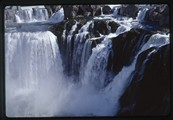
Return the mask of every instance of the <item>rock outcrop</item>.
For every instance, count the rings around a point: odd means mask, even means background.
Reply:
[[[113,65],[107,65],[109,66],[108,70],[117,73],[124,67],[122,66],[126,66],[130,65],[141,46],[143,44],[147,42],[150,37],[152,33],[149,31],[143,30],[145,29],[140,29],[132,28],[131,30],[119,35],[118,37],[112,38],[112,42],[113,56],[110,56],[112,63],[108,63]]]
[[[137,5],[131,4],[127,4],[129,5],[123,5],[119,8],[118,12],[119,10],[118,14],[124,16],[135,18],[136,18],[137,14],[138,14],[139,8],[138,9]]]
[[[145,21],[151,22],[152,23],[158,25],[163,28],[169,28],[169,6],[166,4],[162,4],[160,5],[156,5],[150,8],[147,12],[145,17]]]
[[[166,45],[162,47],[159,50],[155,48],[154,47],[147,50],[140,54],[137,61],[136,68],[135,72],[130,85],[129,86],[126,90],[122,97],[120,98],[120,102],[121,106],[118,115],[121,116],[146,116],[150,115],[153,116],[168,115],[170,111],[170,45]]]

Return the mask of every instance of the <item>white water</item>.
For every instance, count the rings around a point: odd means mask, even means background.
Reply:
[[[144,20],[146,12],[150,9],[146,8],[143,8],[145,9],[142,9],[139,11],[136,19],[142,21]]]
[[[91,47],[89,40],[82,44],[84,48],[80,59],[78,56],[78,52],[82,50],[81,46],[77,44],[82,42],[82,38],[88,34],[88,28],[92,21],[88,21],[79,31],[79,34],[76,35],[76,52],[72,55],[77,59],[74,59],[73,63],[80,61],[85,68],[83,71],[83,75],[81,78],[81,84],[74,83],[72,82],[64,76],[63,72],[62,62],[55,36],[49,31],[38,31],[30,32],[32,31],[20,32],[18,29],[14,32],[10,31],[5,33],[5,47],[6,83],[6,112],[8,117],[19,117],[26,116],[24,117],[33,116],[31,117],[51,116],[114,116],[117,112],[119,108],[119,103],[118,101],[130,81],[129,77],[135,68],[136,60],[139,54],[143,51],[151,47],[155,46],[159,47],[169,43],[169,35],[165,35],[157,34],[153,35],[137,54],[132,64],[128,67],[124,67],[112,81],[108,86],[104,88],[104,81],[109,77],[105,70],[108,56],[111,50],[111,38],[131,29],[131,27],[125,24],[120,26],[115,33],[112,33],[105,37],[104,41],[103,41],[94,48],[92,49],[92,53],[86,64],[85,62],[84,54],[88,54],[87,45]],[[77,22],[70,32],[68,42],[70,44],[70,39],[73,32],[76,28]],[[21,25],[23,31],[27,27],[22,26]],[[65,29],[63,36],[65,37]],[[36,29],[36,26],[31,28]]]
[[[52,102],[56,99],[57,92],[53,92],[60,90],[61,84],[63,80],[62,66],[62,62],[61,60],[58,46],[56,42],[56,38],[51,32],[48,31],[44,32],[36,32],[32,33],[28,32],[20,32],[5,33],[5,45],[6,57],[5,55],[6,61],[6,108],[7,116],[25,116],[52,115],[51,111],[53,106]]]
[[[67,66],[72,66],[72,58],[73,54],[72,49],[72,41],[71,40],[73,39],[71,39],[74,31],[76,30],[78,24],[77,20],[76,22],[72,27],[72,28],[69,32],[68,36],[67,37],[67,43],[66,54],[66,58],[65,58]],[[65,34],[65,33],[64,32],[64,34]],[[69,67],[69,69],[70,69],[70,68]],[[70,72],[71,72],[71,71],[70,70]]]
[[[92,52],[92,45],[93,39],[90,39],[86,40],[86,41],[84,45],[84,48],[83,48],[81,60],[80,69],[80,76],[79,76],[81,80],[84,76],[84,71],[86,67],[86,65],[88,62],[88,60]]]
[[[49,16],[48,18],[48,13],[46,9],[44,8],[27,8],[29,9],[18,10],[15,15],[16,19],[16,22],[19,23],[34,22],[39,21],[43,21],[48,20]]]
[[[48,21],[51,23],[55,23],[53,24],[58,23],[64,20],[64,11],[61,7],[61,9],[52,15]]]
[[[116,18],[118,15],[118,11],[119,7],[115,7],[113,13],[113,14]]]
[[[106,76],[107,78],[106,68],[107,64],[108,60],[107,62],[108,58],[107,60],[109,54],[111,50],[111,40],[110,40],[106,38],[105,39],[102,43],[103,44],[99,44],[95,47],[97,48],[93,48],[91,57],[89,58],[88,63],[86,67],[85,73],[84,76],[83,80],[84,79],[82,83],[84,84],[88,84],[92,86],[94,86],[94,88],[99,89],[103,87],[104,87],[104,83]]]
[[[78,32],[79,33],[75,35],[74,44],[74,49],[72,55],[73,57],[72,62],[72,66],[71,64],[72,68],[72,71],[75,75],[77,71],[79,71],[80,68],[79,65],[81,63],[82,51],[86,40],[86,36],[90,33],[88,31],[89,27],[92,23],[92,21],[87,22],[85,25],[84,24]]]

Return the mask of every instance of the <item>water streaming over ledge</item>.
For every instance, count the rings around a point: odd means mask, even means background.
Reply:
[[[128,26],[125,24],[121,24],[117,29],[115,33],[111,33],[107,35],[102,35],[104,39],[92,49],[92,41],[91,36],[86,36],[89,34],[88,27],[94,23],[90,20],[79,30],[74,39],[74,51],[71,50],[72,34],[77,28],[78,21],[75,23],[67,36],[67,44],[65,58],[68,69],[70,69],[71,75],[67,77],[64,72],[63,59],[61,57],[59,47],[57,43],[57,38],[54,34],[47,30],[39,31],[38,26],[32,27],[38,31],[31,30],[23,32],[18,30],[14,31],[9,31],[5,33],[5,47],[6,85],[6,112],[8,117],[26,117],[30,116],[35,117],[48,116],[114,116],[119,109],[119,99],[130,81],[130,77],[133,73],[138,55],[142,52],[154,46],[158,48],[166,44],[169,44],[169,35],[153,34],[148,41],[142,45],[141,49],[138,49],[133,61],[129,66],[124,66],[117,75],[106,70],[108,62],[109,55],[112,51],[112,43],[111,39],[131,30],[132,26]],[[24,22],[29,21],[33,21],[33,12],[25,12],[21,14],[16,14]],[[77,74],[79,78],[79,82],[73,82]],[[43,9],[42,13],[38,11],[38,14],[45,16],[46,14]],[[29,18],[24,19],[25,13],[29,15]],[[66,38],[66,30],[64,29],[63,37]],[[37,16],[39,20],[48,19]],[[105,85],[105,81],[110,81],[110,83]]]

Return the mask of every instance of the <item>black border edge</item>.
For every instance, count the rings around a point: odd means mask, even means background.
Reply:
[[[51,118],[53,117],[47,118],[42,118],[44,117],[36,118],[7,118],[5,115],[5,71],[5,51],[4,32],[4,10],[5,6],[12,5],[19,5],[23,6],[35,5],[42,5],[49,4],[47,5],[56,4],[100,4],[124,4],[122,3],[129,4],[168,4],[170,13],[169,12],[170,18],[170,62],[171,68],[170,66],[170,71],[172,74],[173,62],[172,64],[173,56],[173,51],[172,46],[173,48],[173,41],[172,43],[173,36],[172,32],[173,24],[171,24],[171,20],[173,20],[173,15],[172,17],[173,10],[171,2],[171,0],[127,0],[67,0],[69,1],[61,0],[0,0],[0,40],[0,85],[0,120],[5,119],[3,120],[12,119],[75,119],[73,120],[80,119],[114,119],[118,120],[127,119],[143,119],[153,119],[151,120],[160,119],[165,119],[167,120],[172,118],[173,116],[173,112],[172,110],[173,106],[172,102],[173,98],[173,83],[172,81],[173,75],[171,74],[170,73],[171,77],[170,85],[171,93],[171,100],[170,98],[171,103],[170,112],[167,116],[151,117],[140,117],[136,116],[130,117],[114,117],[98,117],[94,118],[90,117],[84,118],[86,117],[65,117]]]

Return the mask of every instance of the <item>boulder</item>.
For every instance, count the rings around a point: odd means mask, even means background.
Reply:
[[[111,33],[117,32],[116,31],[117,29],[120,25],[114,21],[110,21],[108,24],[111,28]]]
[[[109,6],[105,6],[102,8],[103,14],[112,14],[112,10]]]
[[[95,19],[94,24],[93,30],[98,32],[99,33],[103,34],[104,35],[108,35],[110,32],[107,22],[104,20],[96,20]]]

